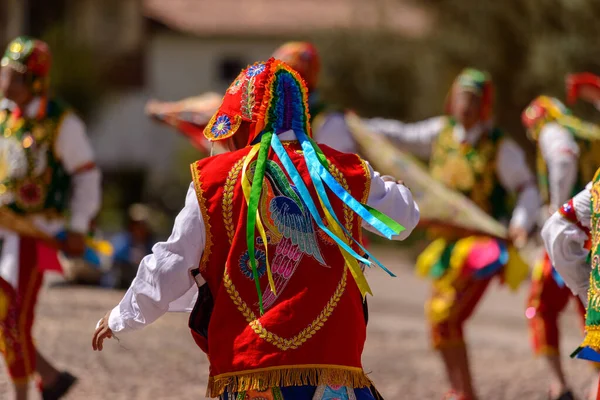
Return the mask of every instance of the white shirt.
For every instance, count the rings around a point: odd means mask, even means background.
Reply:
[[[587,233],[574,223],[570,222],[556,211],[546,222],[541,233],[547,251],[552,263],[569,288],[587,305],[587,294],[591,269],[587,261],[589,251],[584,247],[588,238]],[[576,195],[573,200],[576,218],[581,226],[590,230],[591,210],[590,204],[591,200],[591,184],[588,184],[585,190]]]
[[[539,134],[538,142],[540,147],[541,154],[546,164],[548,173],[550,201],[549,207],[551,212],[555,212],[563,204],[571,198],[574,187],[577,181],[578,170],[579,148],[573,136],[566,128],[555,122],[551,122],[543,126]]]
[[[98,168],[88,169],[80,171],[81,168],[94,163],[94,157],[92,148],[85,131],[85,126],[81,119],[72,112],[68,112],[64,117],[60,125],[54,148],[55,155],[59,158],[67,173],[71,176],[72,194],[69,207],[71,217],[69,223],[69,228],[74,231],[82,233],[87,232],[91,221],[99,210],[101,201],[101,174]],[[46,230],[53,234],[62,229],[63,221],[45,221],[38,218],[37,223]],[[32,119],[36,116],[40,106],[40,98],[35,97],[26,107],[23,114]],[[0,102],[0,109],[6,109],[14,107],[13,103],[5,99]]]
[[[511,227],[518,227],[529,230],[533,227],[540,204],[540,199],[533,175],[527,164],[524,151],[513,141],[505,138],[501,143],[497,153],[496,171],[500,184],[509,192],[519,191],[518,198],[510,223]],[[431,154],[433,142],[446,126],[446,117],[436,117],[414,123],[404,123],[399,121],[379,118],[369,119],[364,119],[363,123],[371,129],[384,135],[398,146],[422,158],[428,158]],[[471,144],[476,144],[487,127],[479,124],[468,131],[457,125],[454,130],[454,138],[459,142],[465,141]]]
[[[322,117],[324,120],[320,126],[315,127],[313,122],[313,135],[316,142],[326,145],[341,152],[348,153],[359,153],[356,143],[350,130],[346,123],[345,117],[344,113],[338,112],[333,113],[327,113]]]
[[[152,249],[152,253],[144,258],[140,264],[136,277],[121,302],[110,312],[109,327],[115,333],[139,329],[151,323],[168,311],[192,311],[197,290],[190,271],[197,268],[200,262],[205,244],[205,227],[194,188],[192,183],[187,193],[184,207],[176,218],[171,236],[164,242],[157,243]],[[419,210],[409,190],[402,185],[385,181],[369,166],[371,181],[368,204],[384,213],[406,228],[395,240],[403,240],[410,234],[419,221]],[[294,139],[295,135],[290,131],[280,135],[282,140]],[[363,228],[372,229],[369,225],[363,222]]]

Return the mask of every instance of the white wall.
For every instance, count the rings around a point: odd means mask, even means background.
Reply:
[[[170,129],[152,122],[144,114],[144,105],[148,99],[153,98],[165,101],[178,100],[182,98],[197,95],[206,91],[224,91],[228,84],[219,80],[219,62],[223,56],[239,56],[244,62],[252,62],[267,58],[280,43],[278,39],[205,39],[166,32],[152,35],[148,46],[146,66],[146,87],[140,90],[124,93],[116,93],[106,99],[105,103],[98,112],[94,122],[89,127],[99,163],[104,168],[113,168],[126,166],[147,168],[152,179],[163,179],[168,174],[179,149],[188,144]]]

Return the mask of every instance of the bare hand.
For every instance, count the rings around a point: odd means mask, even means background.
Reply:
[[[67,256],[74,257],[79,257],[83,255],[85,251],[86,244],[85,243],[85,235],[80,233],[69,231],[62,246],[62,250]]]
[[[514,246],[518,249],[522,248],[526,245],[528,238],[528,233],[524,228],[520,227],[511,227],[509,230],[509,237],[511,240]]]
[[[92,347],[94,351],[103,351],[103,341],[106,339],[111,339],[113,336],[113,332],[109,327],[108,323],[110,312],[110,310],[100,321],[95,331],[93,336]]]

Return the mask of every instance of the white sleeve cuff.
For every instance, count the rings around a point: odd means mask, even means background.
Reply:
[[[118,304],[110,313],[108,323],[109,327],[113,333],[117,333],[125,331],[126,327],[127,327],[121,315],[120,308]]]
[[[84,234],[87,233],[90,227],[90,221],[89,217],[76,215],[73,215],[71,218],[69,227],[71,231]]]

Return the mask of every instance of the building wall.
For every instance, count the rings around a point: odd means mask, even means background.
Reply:
[[[163,101],[172,101],[200,94],[207,91],[223,92],[229,83],[222,76],[221,64],[225,60],[238,60],[244,64],[267,58],[280,43],[278,39],[214,38],[201,38],[188,36],[168,31],[160,31],[150,36],[146,54],[146,81],[143,89],[114,93],[107,98],[89,127],[96,150],[99,164],[106,169],[126,167],[147,169],[151,180],[163,180],[171,174],[174,162],[179,151],[187,145],[186,140],[175,134],[173,130],[150,121],[144,114],[144,107],[147,100],[153,98]]]

